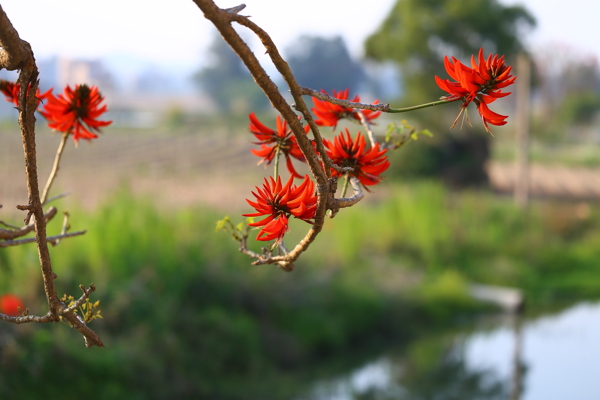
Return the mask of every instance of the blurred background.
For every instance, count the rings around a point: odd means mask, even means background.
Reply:
[[[465,62],[483,46],[485,53],[503,54],[519,79],[511,96],[497,101],[492,109],[509,117],[506,126],[493,127],[493,137],[484,131],[475,109],[470,111],[471,122],[449,129],[460,109],[456,103],[408,114],[380,116],[373,129],[382,139],[388,124],[406,119],[413,127],[432,131],[389,155],[392,165],[366,200],[328,221],[322,234],[289,274],[270,266],[253,267],[226,233],[215,233],[215,222],[227,214],[237,224],[250,209],[245,200],[271,169],[256,165],[247,114],[254,111],[267,126],[274,127],[276,115],[248,73],[193,2],[117,1],[9,0],[1,5],[22,38],[31,43],[38,63],[41,89],[84,83],[99,86],[110,109],[105,118],[114,121],[94,142],[69,143],[52,194],[70,193],[52,204],[71,213],[72,230],[87,229],[86,235],[65,240],[51,250],[59,293],[79,294],[78,284],[95,283],[104,318],[92,322],[107,348],[86,349],[78,333],[64,325],[0,325],[0,399],[78,398],[121,399],[205,398],[210,399],[597,399],[600,352],[600,205],[600,46],[594,29],[600,5],[581,0],[565,3],[554,0],[382,0],[375,2],[305,0],[301,3],[248,0],[243,11],[271,35],[302,85],[327,91],[348,89],[366,102],[378,100],[399,107],[433,101],[444,95],[432,77],[447,78],[442,57],[452,55]],[[0,101],[0,223],[19,225],[24,216],[13,207],[26,201],[26,192],[21,141],[13,104]],[[35,248],[33,244],[0,250],[0,293],[17,293],[34,315],[47,312]],[[47,178],[60,139],[39,120],[37,140],[41,182]],[[239,29],[284,94],[287,88],[251,32]],[[309,226],[294,220],[286,240],[289,246],[303,236]],[[52,235],[61,231],[58,217],[47,228]],[[355,134],[359,127],[347,121],[339,126]],[[0,79],[16,80],[15,72],[0,71]],[[525,308],[510,300],[525,298]]]

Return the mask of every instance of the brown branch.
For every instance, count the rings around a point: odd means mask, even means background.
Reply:
[[[31,322],[36,323],[43,323],[58,322],[59,320],[58,316],[52,315],[49,311],[46,315],[42,316],[28,315],[12,317],[4,314],[0,313],[0,320],[16,324],[31,323]]]
[[[4,11],[0,4],[0,69],[4,68],[11,71],[13,70],[20,69],[27,63],[30,61],[30,56],[32,53],[29,43],[22,41]]]
[[[300,87],[300,91],[302,95],[306,95],[314,97],[327,102],[349,108],[353,108],[369,110],[376,111],[389,112],[390,108],[389,104],[377,103],[379,104],[371,104],[352,102],[348,100],[339,99],[318,91],[308,88],[304,87]]]
[[[257,34],[267,49],[267,52],[280,72],[284,75],[297,102],[296,106],[305,112],[305,118],[311,127],[320,153],[324,155],[324,148],[321,142],[316,125],[298,93],[298,85],[293,80],[291,85],[289,79],[293,77],[286,62],[280,57],[276,47],[266,32],[252,22],[246,17],[230,13],[217,7],[212,0],[194,0],[195,4],[201,9],[205,17],[213,23],[225,40],[240,58],[248,69],[257,84],[263,91],[270,101],[272,105],[282,116],[286,120],[294,135],[300,148],[305,156],[311,172],[317,183],[317,194],[318,198],[314,224],[301,242],[285,256],[271,257],[259,263],[277,264],[284,269],[293,268],[293,263],[302,252],[306,250],[322,229],[329,199],[332,195],[330,173],[328,168],[322,169],[319,156],[313,151],[312,145],[294,111],[287,102],[248,46],[231,25],[235,21],[249,28]]]
[[[29,233],[35,229],[34,223],[30,223],[22,227],[15,229],[8,229],[0,228],[0,240],[12,240],[18,237],[24,236]],[[44,215],[44,219],[45,223],[49,222],[57,213],[57,209],[54,207],[50,207]],[[0,243],[0,247],[4,247],[1,241]]]
[[[334,165],[327,155],[318,126],[316,124],[310,111],[302,97],[301,89],[287,63],[281,56],[274,42],[266,32],[247,17],[241,16],[237,16],[231,19],[250,29],[255,33],[267,50],[267,53],[286,82],[289,88],[295,103],[294,108],[300,112],[309,126],[313,134],[317,150],[322,159],[328,167],[334,168]],[[326,168],[325,171],[327,178],[331,178],[330,168]]]
[[[352,186],[354,191],[354,195],[348,198],[342,197],[344,198],[331,199],[330,202],[329,207],[332,211],[331,217],[335,216],[339,210],[339,209],[353,206],[364,198],[364,193],[362,190],[360,183],[355,176],[350,177],[350,182]]]

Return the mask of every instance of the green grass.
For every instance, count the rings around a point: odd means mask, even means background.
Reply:
[[[60,293],[79,294],[78,284],[96,283],[98,290],[92,298],[101,300],[103,319],[92,322],[106,344],[106,349],[85,349],[78,333],[63,325],[2,325],[0,333],[11,339],[1,344],[0,397],[39,398],[41,387],[26,383],[36,379],[49,397],[75,398],[91,393],[101,399],[185,397],[287,399],[301,394],[309,381],[339,372],[339,365],[329,361],[349,355],[382,338],[407,338],[448,325],[485,310],[465,294],[470,281],[521,287],[535,309],[600,296],[600,265],[596,262],[600,241],[600,212],[594,205],[583,214],[570,204],[535,202],[528,212],[514,208],[511,201],[482,191],[452,192],[431,181],[395,187],[388,199],[343,210],[332,220],[290,274],[271,266],[253,266],[226,234],[213,232],[220,215],[206,209],[172,210],[159,209],[150,199],[135,198],[123,191],[93,213],[71,209],[73,230],[88,229],[86,236],[65,240],[51,252]],[[34,314],[46,313],[34,245],[0,250],[0,291],[11,291],[21,295]],[[300,221],[293,221],[291,236],[300,237],[309,226]],[[61,221],[52,221],[48,232],[57,232]],[[61,384],[70,389],[65,396]]]

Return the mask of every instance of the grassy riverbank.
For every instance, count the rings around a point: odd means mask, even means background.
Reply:
[[[18,394],[19,399],[46,397],[136,398],[195,397],[231,399],[284,399],[301,394],[314,379],[321,379],[351,366],[370,343],[414,337],[424,331],[454,324],[485,309],[468,298],[465,291],[468,281],[522,287],[534,309],[600,295],[600,266],[596,259],[600,245],[600,214],[597,207],[585,204],[535,203],[527,213],[514,209],[510,201],[484,192],[451,193],[436,183],[418,182],[412,185],[394,187],[386,200],[365,204],[340,212],[290,274],[269,266],[253,267],[224,233],[214,233],[215,221],[223,216],[205,209],[163,210],[147,199],[135,198],[123,192],[92,213],[71,209],[73,230],[88,229],[86,236],[66,240],[51,250],[60,291],[78,295],[78,284],[96,283],[104,319],[92,322],[106,343],[106,349],[85,349],[80,335],[64,326],[0,326],[0,398]],[[23,246],[0,251],[0,292],[11,291],[22,295],[33,313],[45,313],[34,246]],[[291,236],[303,235],[308,225],[294,222]],[[58,232],[60,222],[55,220],[48,230]]]

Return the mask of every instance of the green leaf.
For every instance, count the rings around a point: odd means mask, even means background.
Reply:
[[[223,219],[216,222],[216,230],[214,231],[218,232],[224,229],[225,224],[229,222],[229,217],[227,216],[226,215]]]

